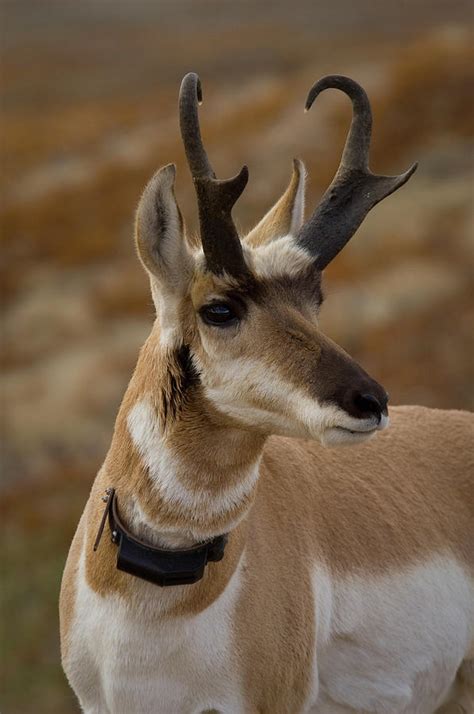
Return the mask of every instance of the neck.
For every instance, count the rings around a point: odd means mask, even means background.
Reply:
[[[146,370],[141,363],[149,351],[144,350],[118,416],[113,442],[105,463],[103,483],[116,487],[120,513],[131,531],[154,545],[173,548],[184,548],[233,530],[245,516],[252,504],[257,484],[259,464],[265,438],[224,422],[210,408],[199,389],[194,389],[177,408],[162,410],[163,383],[154,379],[157,375],[147,361]]]

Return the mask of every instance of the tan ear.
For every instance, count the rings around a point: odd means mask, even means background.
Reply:
[[[184,226],[181,214],[174,195],[175,166],[171,164],[160,169],[152,178],[146,187],[141,198],[136,215],[136,244],[139,258],[152,279],[152,284],[168,293],[180,294],[184,292],[193,268],[193,259],[188,249],[184,234]]]
[[[244,239],[246,244],[255,247],[289,234],[294,236],[302,226],[304,217],[304,200],[306,171],[303,162],[298,159],[294,159],[292,176],[288,188],[279,200]]]

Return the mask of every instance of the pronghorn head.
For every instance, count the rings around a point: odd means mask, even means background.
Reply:
[[[138,207],[136,237],[139,256],[149,275],[158,317],[154,328],[161,360],[168,360],[173,377],[168,388],[177,390],[177,401],[200,403],[203,410],[228,424],[266,434],[276,433],[320,440],[327,444],[361,441],[387,425],[387,393],[354,360],[320,331],[317,314],[322,303],[321,282],[322,271],[350,239],[370,209],[408,180],[416,166],[397,177],[376,176],[367,168],[371,126],[371,111],[367,95],[359,85],[344,76],[328,76],[316,83],[308,94],[307,110],[321,91],[327,88],[337,88],[349,95],[353,105],[353,118],[340,166],[332,183],[308,221],[304,222],[304,165],[296,159],[290,183],[284,195],[249,234],[240,238],[230,212],[248,182],[247,166],[234,179],[218,180],[211,166],[200,136],[197,105],[201,100],[201,85],[196,74],[188,74],[183,81],[180,94],[180,125],[186,153],[197,195],[201,238],[199,248],[191,248],[174,194],[175,167],[171,164],[159,170],[147,186]],[[162,419],[170,419],[169,408]],[[173,409],[174,419],[181,411]]]

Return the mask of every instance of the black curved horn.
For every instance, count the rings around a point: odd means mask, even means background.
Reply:
[[[331,184],[312,215],[301,229],[297,237],[298,243],[315,256],[317,267],[322,271],[352,237],[368,213],[376,204],[406,183],[417,168],[416,163],[404,173],[398,176],[377,176],[369,170],[368,161],[372,124],[372,116],[370,104],[367,94],[360,85],[348,77],[337,75],[329,75],[316,82],[309,92],[305,107],[307,112],[319,94],[326,89],[331,88],[339,89],[348,95],[352,101],[353,115],[350,130],[347,138],[338,170]]]
[[[248,181],[248,170],[245,165],[235,177],[225,180],[218,180],[210,163],[201,138],[198,113],[198,105],[202,100],[202,92],[200,80],[196,73],[187,73],[182,82],[179,97],[180,128],[186,155],[197,195],[201,238],[207,267],[212,273],[219,274],[226,272],[235,277],[239,277],[248,274],[239,237],[231,215],[232,208],[242,193]]]

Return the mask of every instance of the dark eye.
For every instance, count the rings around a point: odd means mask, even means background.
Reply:
[[[201,308],[200,313],[202,318],[207,324],[215,326],[228,326],[237,322],[239,318],[235,310],[227,303],[212,303]]]

